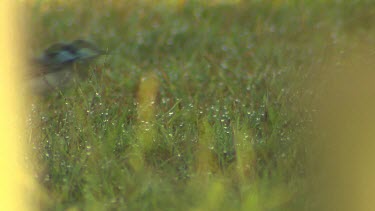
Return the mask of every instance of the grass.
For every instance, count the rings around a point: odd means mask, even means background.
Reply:
[[[310,84],[325,84],[328,80],[320,76],[327,64],[343,51],[361,40],[373,41],[374,5],[371,1],[246,1],[231,4],[210,2],[188,1],[151,3],[151,1],[104,2],[80,1],[42,1],[30,0],[23,3],[30,28],[30,55],[57,41],[90,38],[110,54],[87,68],[90,72],[89,80],[78,83],[70,88],[33,101],[30,122],[29,141],[36,164],[31,166],[37,172],[36,177],[47,195],[41,204],[42,209],[61,210],[313,210],[314,202],[308,197],[309,187],[306,180],[309,140],[315,131],[311,129],[313,100],[324,90],[316,88]]]

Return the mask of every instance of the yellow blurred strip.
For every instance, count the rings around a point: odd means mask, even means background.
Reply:
[[[146,72],[140,81],[139,89],[137,93],[137,97],[138,107],[137,105],[138,120],[136,128],[137,143],[132,146],[129,154],[131,155],[129,161],[134,170],[142,170],[144,167],[144,154],[153,149],[155,136],[156,133],[154,125],[155,119],[155,103],[158,92],[159,86],[159,82],[158,78],[156,74],[152,72]]]
[[[0,69],[1,73],[0,80],[0,95],[1,99],[0,114],[1,119],[0,124],[0,168],[1,174],[0,185],[1,189],[0,202],[0,210],[6,210],[8,211],[15,210],[19,211],[32,209],[26,205],[28,201],[25,194],[32,195],[27,186],[31,184],[23,165],[24,154],[22,148],[21,143],[23,135],[22,122],[24,115],[19,96],[20,93],[18,88],[19,82],[17,81],[18,75],[18,70],[21,66],[18,60],[20,57],[19,52],[21,52],[18,45],[22,42],[19,36],[23,34],[14,26],[20,26],[19,22],[15,20],[15,14],[21,14],[15,12],[15,1],[9,0],[3,0],[0,9],[0,27],[1,25],[0,42],[1,49],[0,58]]]
[[[233,128],[234,139],[234,145],[236,152],[236,168],[238,176],[239,181],[242,185],[246,185],[246,183],[249,183],[252,178],[253,180],[255,175],[253,171],[255,169],[255,165],[256,155],[252,146],[250,140],[252,137],[252,132],[249,130],[245,128],[241,128],[235,127],[237,128]]]
[[[195,171],[198,175],[205,176],[209,176],[213,173],[218,171],[218,166],[217,159],[215,159],[214,154],[213,155],[215,136],[214,138],[214,131],[212,127],[209,123],[207,119],[203,119],[200,123],[199,130],[199,144],[197,148],[196,153]]]
[[[375,103],[374,80],[375,74],[374,69],[375,65],[374,56],[374,42],[366,42],[366,37],[362,39],[356,37],[346,43],[357,43],[348,51],[343,51],[334,55],[321,77],[329,82],[329,86],[325,86],[318,104],[316,123],[320,135],[312,141],[314,148],[311,155],[310,177],[314,203],[313,210],[355,210],[360,211],[375,210],[375,204],[373,199],[375,194],[375,168],[374,164],[375,158]],[[364,40],[363,44],[355,40]],[[334,78],[330,75],[334,74]]]

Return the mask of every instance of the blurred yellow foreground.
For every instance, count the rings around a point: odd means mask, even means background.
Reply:
[[[31,178],[26,172],[24,162],[24,155],[22,145],[24,128],[22,126],[24,115],[23,105],[26,105],[22,101],[25,97],[20,98],[19,83],[18,78],[22,65],[19,60],[24,57],[21,54],[22,32],[19,30],[22,26],[15,15],[20,13],[15,13],[15,1],[7,0],[1,2],[0,11],[0,24],[1,28],[0,39],[1,52],[0,59],[0,68],[1,72],[0,83],[0,92],[1,99],[0,114],[1,118],[0,129],[0,169],[1,173],[0,186],[1,190],[0,194],[0,210],[12,211],[33,210],[31,198],[27,198],[36,193],[32,186]]]

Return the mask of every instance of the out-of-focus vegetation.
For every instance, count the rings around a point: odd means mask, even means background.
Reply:
[[[89,80],[81,82],[62,92],[34,100],[31,110],[29,138],[35,162],[29,165],[37,171],[36,177],[47,193],[42,202],[42,207],[57,210],[71,209],[78,210],[207,210],[316,210],[316,203],[309,193],[312,189],[307,179],[311,172],[306,163],[313,158],[310,141],[319,135],[312,124],[320,96],[339,72],[341,63],[347,60],[348,53],[360,43],[373,49],[374,41],[375,7],[373,1],[239,1],[235,3],[222,1],[163,1],[156,3],[149,1],[45,1],[29,0],[22,3],[28,11],[25,16],[30,26],[28,54],[34,55],[53,42],[83,38],[94,41],[110,54],[88,68],[90,72]]]

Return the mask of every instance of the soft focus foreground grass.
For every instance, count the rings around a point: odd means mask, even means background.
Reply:
[[[43,200],[41,207],[60,210],[68,209],[79,210],[176,210],[299,210],[314,209],[307,195],[308,187],[305,182],[308,141],[313,132],[309,127],[314,109],[309,106],[319,92],[308,85],[324,81],[318,76],[325,67],[328,55],[340,54],[344,46],[373,38],[374,9],[372,1],[303,1],[264,1],[249,1],[232,4],[189,1],[154,3],[147,1],[102,1],[29,1],[23,3],[30,12],[27,16],[30,24],[30,55],[56,41],[89,38],[108,51],[109,55],[90,67],[90,79],[62,92],[35,100],[30,119],[29,143],[33,148],[37,178],[44,187],[48,197]]]

